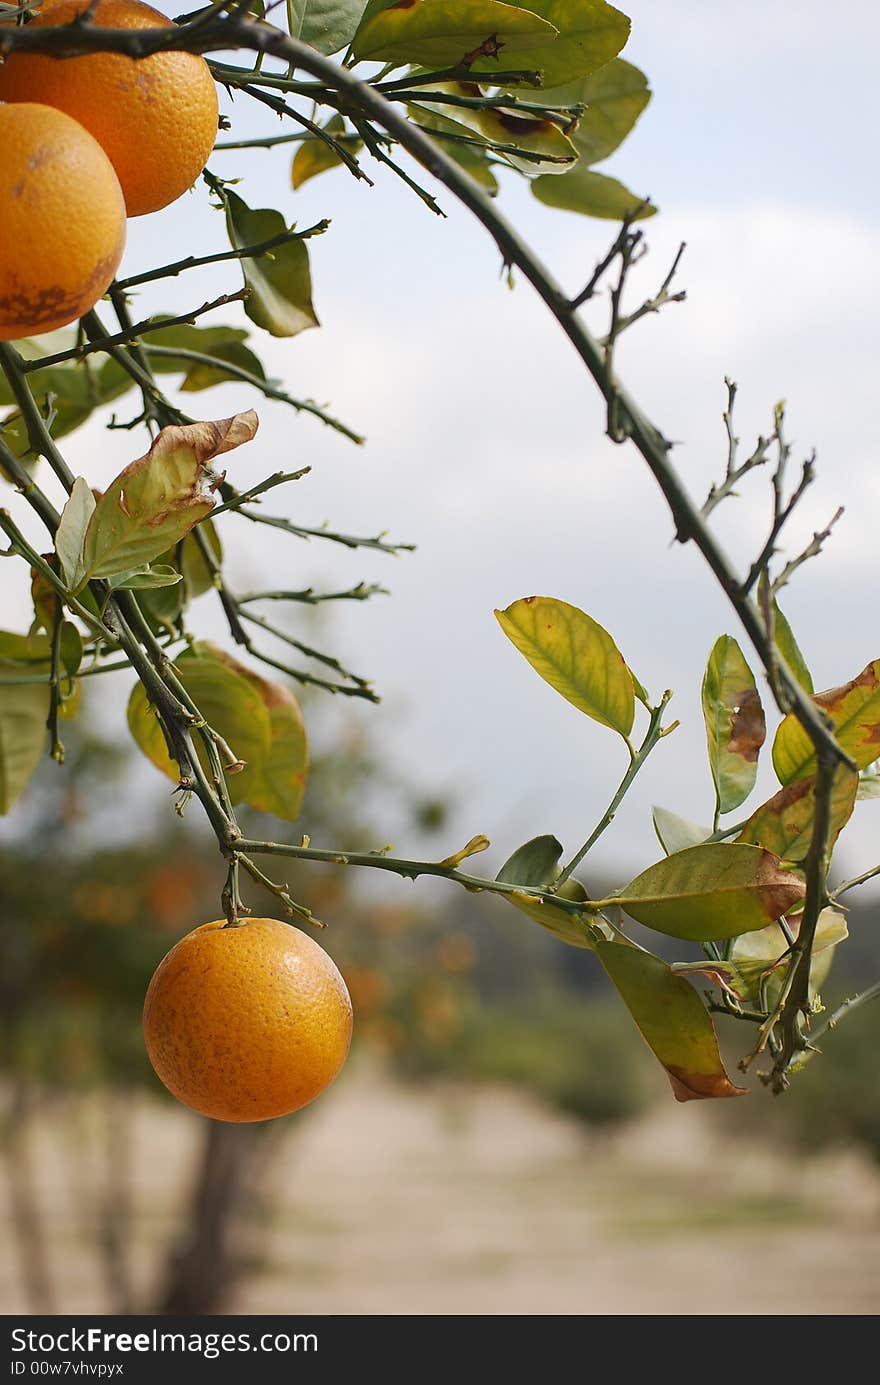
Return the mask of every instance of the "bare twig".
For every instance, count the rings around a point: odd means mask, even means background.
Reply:
[[[146,334],[181,325],[192,325],[201,317],[219,307],[245,299],[249,292],[246,288],[233,293],[220,295],[215,299],[175,317],[143,320],[119,332],[93,338],[66,351],[22,361],[22,368],[27,373],[72,361],[78,360],[97,352],[108,352],[110,348],[117,346],[129,346],[134,339]],[[224,364],[211,358],[215,366]]]
[[[840,519],[844,513],[844,507],[840,506],[832,517],[828,524],[822,530],[814,532],[813,537],[800,554],[788,562],[771,584],[772,595],[776,595],[787,583],[796,570],[807,561],[820,553],[824,544],[830,536],[833,527]]]
[[[767,462],[771,447],[778,442],[778,417],[772,432],[768,437],[760,436],[752,453],[742,463],[737,464],[740,439],[734,434],[733,417],[738,386],[735,382],[725,376],[725,381],[728,397],[723,419],[728,441],[728,453],[725,477],[720,484],[711,486],[706,500],[701,509],[702,517],[707,518],[724,499],[737,494],[735,487],[748,473]]]

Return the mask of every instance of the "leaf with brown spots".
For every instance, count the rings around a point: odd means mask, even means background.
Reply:
[[[721,940],[762,928],[786,914],[804,898],[805,886],[793,873],[782,870],[778,858],[762,848],[736,843],[708,843],[681,850],[648,868],[608,902],[617,904],[641,924],[674,937],[698,941]]]
[[[213,481],[206,482],[206,465],[214,458],[251,440],[257,431],[257,418],[252,410],[224,420],[165,428],[159,433],[148,453],[123,469],[97,503],[84,528],[80,557],[70,584],[74,591],[93,578],[111,578],[143,567],[180,541],[213,508]],[[71,541],[68,534],[66,566],[70,564]]]
[[[727,634],[716,641],[709,657],[702,685],[702,705],[707,735],[708,754],[716,795],[716,819],[737,807],[746,799],[754,786],[759,752],[766,735],[765,717],[753,675],[736,640]]]
[[[554,42],[558,31],[551,22],[526,9],[496,0],[411,0],[389,4],[387,0],[369,0],[352,43],[352,52],[359,59],[417,63],[440,68],[458,66],[465,55],[478,49],[491,37],[497,52],[503,48],[506,58],[520,50]]]
[[[630,1012],[644,1039],[666,1070],[677,1101],[733,1097],[746,1094],[746,1090],[733,1085],[723,1066],[713,1025],[709,1014],[694,988],[659,958],[625,943],[597,942],[594,948],[605,970]]]
[[[880,658],[873,661],[855,678],[845,685],[815,695],[813,700],[832,722],[836,741],[860,769],[865,769],[880,756]],[[793,714],[789,713],[780,724],[775,737],[772,754],[774,767],[781,783],[785,785],[816,772],[815,752],[811,741]]]
[[[790,782],[753,813],[737,840],[765,847],[779,857],[788,861],[802,862],[808,854],[815,815],[815,776]],[[859,774],[841,763],[835,774],[831,803],[831,847],[852,815],[859,786]]]
[[[558,36],[550,43],[545,40],[529,45],[518,57],[516,69],[541,71],[545,86],[550,88],[582,78],[601,69],[623,49],[629,37],[631,25],[627,16],[604,0],[523,0],[523,9],[539,14],[558,30]],[[490,72],[490,63],[484,58],[474,64],[474,70]]]
[[[504,110],[490,111],[445,106],[441,103],[420,100],[408,103],[407,110],[414,123],[427,130],[470,138],[476,135],[486,140],[488,149],[494,149],[499,157],[522,172],[532,175],[538,173],[559,174],[574,166],[578,154],[571,141],[558,126],[547,121]],[[474,84],[442,83],[431,89],[454,96],[480,96],[483,90]],[[523,151],[524,158],[510,151],[511,146]],[[498,152],[498,146],[503,146],[503,152]]]

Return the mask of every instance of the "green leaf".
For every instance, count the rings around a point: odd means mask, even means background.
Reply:
[[[631,667],[628,666],[631,679],[632,679],[635,697],[640,702],[648,709],[651,710],[651,704],[649,696],[644,686],[633,671]]]
[[[811,695],[815,692],[811,674],[798,645],[790,624],[774,598],[773,602],[774,622],[774,643],[800,686],[804,691]]]
[[[669,855],[704,842],[712,835],[712,829],[689,821],[661,807],[654,806],[652,815],[655,832],[664,851]]]
[[[7,685],[0,686],[0,815],[6,815],[18,799],[38,766],[46,743],[50,696],[47,684]]]
[[[603,67],[620,52],[628,40],[631,25],[628,17],[602,0],[527,0],[529,10],[545,18],[558,32],[558,37],[551,41],[543,40],[517,53],[516,68],[526,70],[538,70],[543,74],[544,86],[551,88],[584,77]],[[491,60],[479,58],[472,68],[476,72],[491,72]]]
[[[241,265],[245,283],[250,292],[244,306],[248,317],[275,337],[290,337],[319,324],[312,302],[312,289],[308,249],[304,241],[297,239],[282,243],[263,255],[242,260]],[[272,209],[253,210],[235,193],[227,189],[225,193],[227,228],[231,244],[238,249],[264,242],[283,233],[287,228],[282,213]]]
[[[243,670],[237,671],[223,651],[206,642],[200,642],[175,662],[175,669],[182,684],[206,721],[224,740],[232,751],[253,774],[259,771],[268,755],[272,739],[270,715],[260,689]],[[138,682],[131,695],[128,706],[128,724],[134,741],[149,760],[175,783],[179,778],[179,769],[170,756],[161,725],[142,685]],[[232,803],[242,802],[248,781],[243,773],[229,775],[228,784]],[[208,768],[198,734],[193,738],[202,766]]]
[[[28,381],[41,413],[50,417],[50,433],[57,441],[75,431],[98,409],[112,403],[134,389],[134,382],[123,368],[102,353],[94,353],[87,359],[31,372]],[[234,379],[223,367],[226,362],[265,380],[265,372],[256,354],[243,344],[247,337],[245,330],[224,326],[205,327],[192,324],[181,324],[172,328],[146,332],[142,338],[146,344],[169,348],[176,346],[210,355],[217,361],[214,366],[168,357],[151,356],[151,368],[158,374],[183,374],[181,389],[189,393]],[[4,442],[24,462],[34,461],[25,426],[16,410],[4,419]],[[11,402],[11,397],[0,382],[0,404]],[[63,345],[51,349],[64,349],[74,342],[65,338]],[[48,349],[33,354],[48,354]]]
[[[518,67],[520,51],[533,45],[552,42],[557,33],[555,26],[531,11],[495,0],[395,0],[389,5],[388,0],[369,0],[352,42],[355,58],[421,64],[439,68],[460,66],[467,55],[487,41],[494,40],[507,58],[515,53]],[[523,67],[533,67],[532,62],[524,62]]]
[[[15,344],[18,354],[28,362],[41,357],[67,351],[75,347],[77,338],[76,325],[47,333],[30,337],[17,339]],[[0,406],[15,402],[15,395],[9,382],[0,371]]]
[[[59,608],[53,592],[51,609],[45,609],[45,627],[49,634],[33,630],[26,635],[10,632],[0,631],[0,673],[9,676],[20,674],[45,676],[45,684],[21,684],[23,688],[35,687],[48,693],[52,667],[52,641]],[[83,653],[82,635],[72,621],[62,620],[60,643],[60,664],[68,677],[62,680],[61,693],[62,699],[61,716],[73,717],[78,709],[80,684],[74,677],[82,661]],[[0,686],[14,688],[14,683]],[[40,614],[36,619],[43,621]]]
[[[64,619],[62,623],[60,637],[60,660],[65,671],[71,679],[76,675],[82,662],[83,654],[83,641],[79,629],[72,621]]]
[[[167,631],[177,633],[175,626],[185,608],[185,583],[181,582],[173,586],[154,588],[144,591],[139,598],[139,604],[154,632]]]
[[[880,660],[874,660],[852,682],[816,695],[813,700],[832,722],[836,739],[841,747],[862,770],[878,758],[880,747]],[[812,743],[793,713],[789,713],[780,724],[775,737],[772,754],[774,767],[780,782],[784,785],[816,773],[816,760]]]
[[[619,650],[606,630],[581,610],[562,601],[546,597],[532,597],[517,601],[503,611],[494,611],[502,630],[544,680],[577,708],[595,720],[627,737],[633,725],[635,702],[632,676]]]
[[[123,469],[100,499],[86,529],[79,575],[79,585],[93,578],[110,578],[137,570],[157,558],[210,513],[214,500],[204,487],[205,467],[210,460],[254,438],[257,426],[256,415],[251,411],[224,420],[163,428],[147,454]]]
[[[505,863],[495,878],[499,882],[521,886],[522,890],[503,897],[511,904],[564,942],[583,949],[590,949],[596,936],[602,936],[604,929],[602,921],[587,914],[575,915],[562,910],[553,903],[554,896],[571,902],[584,903],[590,898],[580,881],[569,878],[552,894],[543,899],[527,894],[527,890],[550,886],[560,873],[559,864],[563,847],[553,835],[541,835],[530,840],[517,849]]]
[[[111,589],[149,589],[173,586],[182,581],[182,574],[173,567],[164,565],[152,565],[108,579]]]
[[[784,977],[790,965],[790,949],[787,939],[777,923],[767,928],[736,939],[731,949],[731,960],[735,967],[737,992],[744,1001],[759,999],[762,979],[767,979],[766,1001],[770,1007],[776,1004]],[[817,924],[812,951],[810,978],[810,993],[815,996],[827,978],[836,946],[848,936],[846,916],[840,911],[829,906],[821,911]]]
[[[74,483],[69,497],[64,507],[55,537],[55,548],[66,583],[71,591],[76,591],[83,583],[84,560],[83,554],[86,531],[96,508],[96,501],[88,482],[79,476]]]
[[[586,78],[551,90],[541,89],[540,102],[550,107],[566,107],[583,103],[587,108],[570,136],[582,163],[587,166],[600,162],[616,150],[631,131],[652,97],[646,76],[637,67],[622,59],[616,58]]]
[[[595,947],[599,960],[630,1012],[646,1042],[666,1070],[677,1100],[735,1097],[746,1093],[731,1082],[722,1063],[711,1018],[694,988],[659,958],[621,942],[598,942]]]
[[[532,192],[540,202],[547,206],[596,218],[620,221],[624,219],[641,220],[654,215],[657,210],[656,206],[635,195],[617,180],[579,165],[561,177],[542,175],[531,183]]]
[[[496,876],[498,882],[533,888],[549,885],[556,877],[563,848],[557,839],[550,835],[540,835],[522,845],[510,856]]]
[[[214,589],[214,576],[194,537],[190,536],[183,540],[181,566],[188,599],[193,599]],[[200,522],[199,530],[215,560],[222,564],[223,552],[221,540],[215,524],[211,519]]]
[[[790,911],[804,897],[805,887],[794,875],[781,870],[779,860],[767,850],[744,844],[708,843],[687,848],[646,869],[612,900],[637,921],[663,934],[696,941],[721,940],[764,927]]]
[[[779,858],[798,863],[805,859],[809,851],[815,816],[815,775],[788,783],[752,814],[737,840],[765,847]],[[835,773],[831,804],[831,848],[854,810],[859,783],[859,774],[841,763]]]
[[[183,392],[195,392],[237,379],[224,368],[227,364],[246,371],[260,380],[266,380],[265,371],[259,357],[245,344],[249,334],[243,329],[220,325],[207,327],[190,324],[180,324],[145,333],[142,340],[149,345],[193,351],[212,357],[212,364],[193,362],[185,358],[150,356],[151,368],[158,374],[184,374],[179,387]]]
[[[11,664],[40,665],[49,660],[51,653],[51,642],[45,634],[22,634],[15,632],[0,631],[0,662]],[[54,623],[54,612],[49,622],[50,626]]]
[[[716,793],[717,816],[721,816],[740,805],[750,794],[756,779],[758,755],[766,736],[765,718],[755,680],[736,640],[724,634],[716,642],[710,654],[702,686],[702,707],[706,727],[709,761]]]
[[[302,40],[327,56],[334,54],[349,44],[356,31],[364,6],[363,0],[294,0],[288,7],[291,36]]]
[[[518,890],[503,896],[505,900],[562,941],[582,949],[593,949],[597,937],[601,937],[603,929],[601,920],[596,920],[586,911],[582,914],[574,914],[563,910],[553,903],[554,895],[549,895],[543,899]],[[577,880],[569,879],[559,888],[558,897],[577,903],[585,903],[588,898],[586,890]]]
[[[179,544],[169,549],[158,558],[161,565],[170,567],[182,574],[185,591],[180,594],[185,603],[214,589],[214,577],[194,534],[190,534]],[[200,522],[198,532],[218,564],[222,564],[223,552],[221,540],[215,522],[209,518]]]
[[[294,694],[286,687],[262,678],[231,659],[230,655],[224,655],[224,662],[244,677],[259,694],[268,713],[270,724],[270,743],[262,763],[244,771],[236,787],[242,801],[257,809],[288,821],[294,821],[298,818],[306,785],[308,769],[308,744],[301,708]]]

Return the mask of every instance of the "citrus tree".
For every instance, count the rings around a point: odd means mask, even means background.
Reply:
[[[734,424],[735,386],[728,381],[725,470],[701,504],[686,491],[669,440],[624,388],[614,360],[621,335],[683,294],[674,287],[680,254],[652,297],[632,305],[627,288],[654,205],[597,168],[625,138],[650,98],[646,77],[623,57],[630,21],[604,0],[368,0],[289,0],[284,10],[220,0],[172,22],[135,0],[50,0],[4,11],[0,34],[0,220],[5,248],[0,271],[0,357],[5,405],[0,464],[39,522],[41,538],[0,510],[9,556],[30,566],[34,612],[30,630],[0,635],[0,805],[12,808],[45,751],[63,761],[63,721],[77,712],[90,678],[129,668],[137,675],[127,720],[139,749],[174,782],[177,811],[198,799],[226,864],[221,919],[183,940],[157,971],[146,1007],[147,1042],[161,1078],[191,1106],[235,1121],[275,1116],[313,1097],[343,1062],[351,1023],[346,997],[325,955],[270,921],[250,919],[239,886],[244,872],[292,919],[318,924],[263,858],[364,867],[491,893],[570,945],[593,952],[682,1099],[738,1096],[720,1056],[711,1013],[734,1016],[751,1036],[740,1068],[767,1054],[766,1080],[779,1092],[843,1014],[880,992],[876,985],[824,1014],[819,990],[846,931],[844,895],[880,872],[880,865],[830,888],[831,850],[859,800],[880,792],[880,659],[834,690],[817,694],[777,597],[802,564],[819,553],[834,520],[787,562],[778,557],[784,529],[815,474],[811,456],[793,479],[782,408],[748,456],[741,454]],[[224,575],[221,529],[227,516],[352,547],[396,551],[386,538],[307,529],[267,508],[265,497],[304,473],[274,473],[243,492],[227,478],[225,454],[259,445],[254,411],[219,420],[189,417],[162,386],[167,376],[186,394],[234,380],[354,437],[341,421],[270,380],[246,332],[201,319],[239,299],[257,331],[287,337],[314,326],[308,243],[327,226],[289,227],[278,211],[248,207],[229,178],[205,166],[217,131],[217,88],[238,96],[215,147],[246,161],[249,146],[293,148],[293,186],[338,167],[367,183],[374,163],[390,169],[435,213],[437,183],[473,214],[497,246],[503,264],[535,289],[606,401],[608,437],[637,449],[659,485],[679,543],[697,547],[748,638],[779,717],[771,752],[780,790],[746,813],[767,728],[758,682],[736,638],[722,634],[710,654],[701,691],[716,809],[712,823],[694,824],[666,809],[654,811],[663,858],[597,899],[580,876],[647,758],[678,725],[666,716],[671,692],[651,696],[608,632],[576,605],[551,596],[525,597],[495,615],[513,645],[550,687],[624,743],[626,771],[579,848],[567,857],[554,836],[535,835],[492,878],[472,873],[467,861],[490,845],[482,834],[438,862],[244,835],[235,806],[248,803],[290,824],[300,817],[307,774],[307,736],[290,680],[348,697],[376,700],[368,682],[264,612],[330,600],[366,601],[376,589],[232,591]],[[609,248],[574,298],[565,292],[498,208],[501,181],[520,174],[544,204],[622,223]],[[195,244],[174,260],[119,278],[126,219],[166,206],[201,175],[226,223],[230,250],[206,256]],[[101,493],[69,468],[64,436],[131,394],[146,447]],[[713,514],[760,465],[771,470],[771,517],[759,553],[727,555],[712,525]],[[230,262],[230,292],[178,314],[133,321],[130,292],[216,262]],[[222,605],[236,655],[191,633],[189,603],[212,590]],[[672,963],[634,940],[628,920],[688,945]],[[235,114],[244,101],[267,113],[265,135],[236,139]],[[302,1080],[285,1072],[295,1035],[315,1039]],[[226,1085],[207,1055],[236,1053],[236,1080]],[[40,481],[41,458],[67,496],[60,510]],[[601,293],[610,313],[598,333],[584,315]],[[206,959],[203,984],[192,991],[183,957]],[[292,956],[311,958],[294,986]],[[248,1055],[235,1051],[235,1034],[248,1036]]]

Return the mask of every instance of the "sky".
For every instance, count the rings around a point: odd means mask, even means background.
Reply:
[[[649,821],[652,802],[704,822],[713,811],[698,693],[707,654],[719,633],[737,634],[736,620],[697,553],[674,543],[666,505],[638,455],[604,440],[601,400],[560,331],[525,282],[508,289],[493,245],[479,226],[442,191],[443,221],[380,169],[370,190],[339,170],[292,191],[286,150],[215,155],[214,171],[243,177],[240,191],[253,206],[274,206],[302,226],[330,216],[331,230],[311,245],[315,303],[323,326],[289,341],[254,340],[268,368],[293,394],[326,402],[369,440],[358,449],[315,421],[261,401],[259,439],[227,460],[230,479],[242,489],[280,467],[312,466],[311,475],[271,501],[302,522],[415,542],[417,552],[397,558],[286,538],[230,515],[224,526],[232,585],[345,586],[362,579],[387,585],[393,595],[335,609],[319,638],[374,684],[384,700],[376,709],[339,701],[316,714],[319,738],[338,737],[351,717],[368,727],[389,767],[423,797],[446,796],[452,805],[442,855],[482,831],[494,842],[489,867],[534,833],[553,832],[573,851],[600,817],[625,767],[625,752],[614,734],[587,720],[539,680],[500,632],[491,612],[524,595],[545,594],[577,604],[606,626],[653,695],[670,686],[681,728],[657,749],[597,853],[602,870],[636,871],[660,855]],[[654,292],[681,240],[688,243],[678,279],[689,298],[636,327],[620,346],[620,371],[638,401],[678,446],[673,456],[698,498],[724,469],[724,375],[740,384],[738,427],[745,445],[769,426],[774,402],[786,399],[797,460],[816,446],[820,475],[792,525],[788,553],[796,552],[842,503],[847,510],[823,556],[800,572],[783,602],[821,688],[846,681],[877,655],[877,510],[880,482],[874,427],[880,299],[873,70],[880,20],[873,5],[745,2],[734,7],[670,0],[662,6],[631,0],[633,35],[625,55],[649,73],[655,95],[638,128],[606,168],[661,207],[646,229],[651,252],[637,272],[634,296]],[[513,174],[503,182],[502,206],[566,287],[577,291],[614,235],[614,226],[541,207]],[[224,242],[221,221],[198,190],[164,213],[132,223],[124,273]],[[766,477],[759,474],[717,513],[717,530],[742,568],[760,547],[771,507]],[[100,485],[135,455],[133,436],[89,425],[66,446],[73,467]],[[180,310],[238,284],[234,271],[214,269],[142,294],[135,311]],[[840,849],[841,870],[854,873],[878,861],[880,804],[863,803]],[[377,805],[377,839],[407,856],[420,846],[389,799]],[[222,417],[254,403],[244,386],[188,397],[208,417]],[[26,622],[24,592],[5,566],[0,608],[5,626]],[[108,732],[124,734],[124,675],[100,710]],[[193,609],[192,627],[219,638],[223,623],[208,596]],[[272,119],[256,121],[239,99],[232,111],[238,133],[276,132]],[[753,803],[776,787],[766,765]]]

